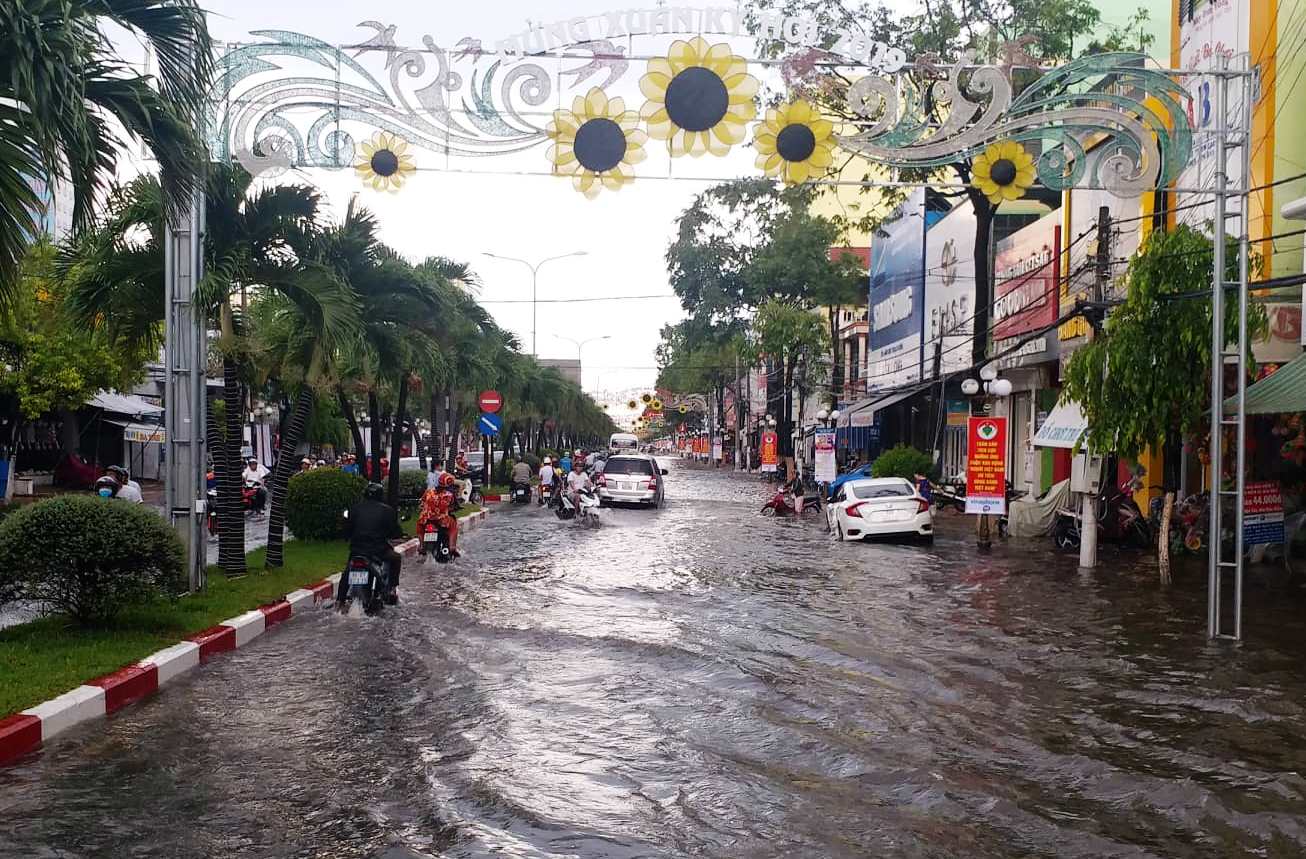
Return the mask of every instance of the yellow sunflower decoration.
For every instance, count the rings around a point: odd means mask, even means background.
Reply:
[[[686,415],[689,411],[687,405],[680,405],[678,410],[681,415]]]
[[[638,401],[631,399],[633,400],[628,401],[627,406],[628,409],[633,410],[638,407]]]
[[[972,185],[983,193],[995,205],[1005,201],[1019,199],[1034,182],[1036,173],[1033,158],[1020,143],[1012,140],[1004,140],[990,145],[974,159],[972,169]]]
[[[699,157],[705,154],[724,156],[735,145],[745,141],[748,125],[756,116],[755,98],[759,90],[759,81],[749,74],[746,60],[734,54],[728,42],[710,45],[699,36],[689,41],[675,41],[666,56],[651,59],[639,87],[647,99],[641,111],[651,138],[667,141],[671,155]]]
[[[755,165],[769,176],[782,179],[789,185],[801,184],[814,176],[819,176],[833,165],[835,144],[833,123],[822,117],[819,111],[808,101],[800,99],[768,110],[765,119],[758,127],[754,141],[758,154]]]
[[[411,156],[405,154],[409,145],[401,138],[388,132],[378,132],[368,141],[362,143],[360,148],[361,154],[354,167],[358,176],[375,190],[396,192],[416,169]]]
[[[625,101],[620,97],[609,99],[601,89],[594,87],[583,97],[575,97],[571,110],[557,109],[546,131],[555,144],[549,148],[548,156],[558,174],[573,176],[574,187],[592,199],[604,188],[616,191],[636,178],[632,167],[646,159],[644,145],[649,137],[639,128],[640,118],[638,112],[626,110]]]
[[[650,403],[651,409],[655,412],[661,412],[663,409],[663,402],[659,399],[655,399]]]
[[[646,393],[641,396],[641,401],[646,405],[650,404],[654,399],[651,394]]]

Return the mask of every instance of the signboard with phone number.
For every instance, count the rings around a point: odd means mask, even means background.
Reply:
[[[968,442],[966,506],[966,513],[1000,515],[1006,513],[1006,475],[1007,419],[1003,417],[971,417],[968,426]]]

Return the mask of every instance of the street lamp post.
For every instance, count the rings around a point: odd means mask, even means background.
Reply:
[[[581,370],[582,374],[581,381],[581,387],[584,388],[583,381],[583,348],[590,343],[612,339],[610,335],[606,335],[590,338],[582,341],[578,341],[561,335],[554,334],[553,337],[574,344],[577,349],[578,361],[581,365]]]
[[[539,263],[532,264],[528,260],[500,255],[488,252],[482,252],[486,256],[497,260],[521,263],[529,268],[532,273],[532,357],[537,356],[537,304],[538,274],[540,269],[547,263],[573,257],[587,256],[587,251],[577,251],[541,260]]]

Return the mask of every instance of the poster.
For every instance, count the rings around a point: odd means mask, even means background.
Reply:
[[[971,417],[968,426],[968,456],[966,474],[966,514],[1006,514],[1006,475],[1007,421],[1006,417]]]
[[[778,471],[779,458],[778,445],[778,435],[772,431],[762,432],[760,444],[761,472],[773,473]]]
[[[723,458],[723,446],[721,440],[713,440],[712,447],[712,460],[720,462]]]
[[[995,299],[992,311],[994,341],[991,354],[1002,355],[1030,336],[1055,324],[1060,310],[1059,272],[1062,213],[1057,210],[997,243],[995,247]],[[1000,370],[1026,366],[1056,359],[1059,349],[1057,330],[1047,330],[1020,346],[1018,350],[1001,358],[998,362]]]
[[[836,448],[836,431],[832,429],[817,429],[815,433],[815,459],[814,466],[816,483],[831,483],[837,478]]]
[[[1275,482],[1250,482],[1245,485],[1244,502],[1243,539],[1245,546],[1280,544],[1285,543],[1285,524],[1283,499],[1279,484]]]

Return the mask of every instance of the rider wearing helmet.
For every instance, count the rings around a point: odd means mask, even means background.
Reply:
[[[94,486],[96,493],[101,497],[107,499],[112,499],[117,497],[121,489],[121,484],[113,475],[104,475],[97,480]]]
[[[551,458],[547,456],[545,456],[539,471],[540,492],[539,499],[539,503],[543,503],[544,499],[545,487],[552,487],[554,482],[555,475]]]
[[[384,502],[384,488],[378,483],[372,482],[364,489],[364,497],[349,509],[345,525],[346,534],[350,542],[350,556],[364,556],[385,562],[388,566],[391,585],[397,590],[403,557],[391,546],[390,541],[404,536],[396,511]],[[338,592],[338,601],[344,603],[347,576],[342,576]]]
[[[115,478],[120,485],[116,498],[134,503],[144,503],[139,484],[131,480],[127,469],[118,465],[112,465],[106,469],[109,475]]]
[[[441,475],[439,491],[447,496],[447,502],[444,506],[445,517],[439,524],[448,528],[448,536],[450,552],[453,558],[461,557],[457,547],[458,525],[455,513],[460,505],[461,497],[457,480],[450,473],[446,472]]]

